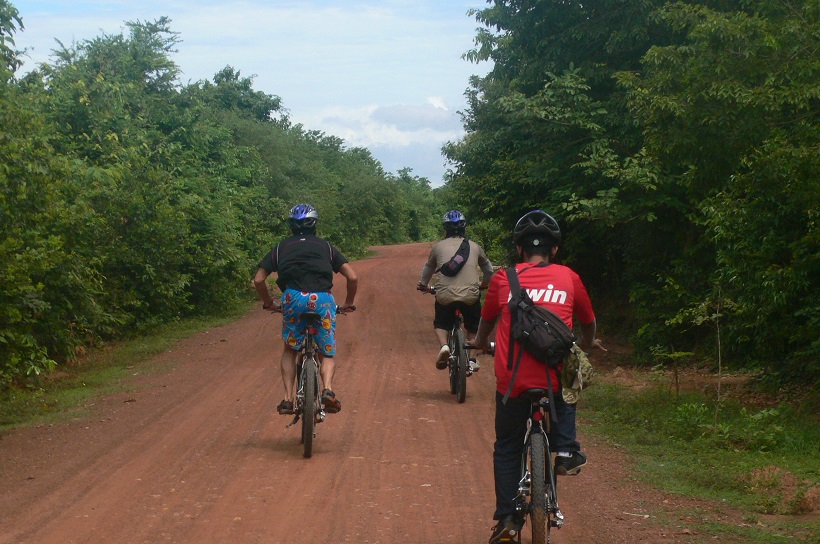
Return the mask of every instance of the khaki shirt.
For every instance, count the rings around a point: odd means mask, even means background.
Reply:
[[[470,240],[470,254],[464,266],[456,276],[448,277],[436,272],[433,278],[436,291],[436,301],[442,304],[448,304],[459,301],[469,304],[473,304],[479,299],[481,279],[481,268],[490,262],[481,246]],[[451,237],[438,242],[432,247],[427,263],[431,270],[437,270],[455,255],[463,239],[462,237]]]

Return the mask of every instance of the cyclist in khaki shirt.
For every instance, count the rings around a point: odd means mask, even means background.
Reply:
[[[435,274],[434,290],[436,294],[434,328],[440,347],[435,366],[441,370],[446,369],[450,352],[448,344],[448,334],[454,323],[456,309],[460,310],[463,318],[467,341],[472,342],[478,328],[481,310],[480,297],[480,289],[486,289],[493,274],[493,268],[482,247],[473,241],[469,240],[470,251],[463,266],[456,275],[451,277],[439,272],[442,266],[453,258],[465,238],[466,230],[466,218],[459,210],[451,210],[443,215],[443,223],[445,238],[433,246],[427,261],[423,268],[418,288],[423,291],[431,291],[429,284]],[[471,370],[478,370],[477,360],[471,359]]]

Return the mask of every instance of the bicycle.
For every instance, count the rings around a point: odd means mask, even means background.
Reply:
[[[316,425],[324,421],[326,416],[325,410],[321,398],[321,390],[319,386],[319,382],[321,363],[317,353],[315,342],[313,336],[314,327],[322,320],[323,316],[316,312],[305,312],[301,316],[307,320],[306,336],[302,347],[297,357],[297,377],[295,411],[294,419],[286,426],[290,427],[302,420],[301,437],[301,444],[303,444],[303,457],[308,458],[312,457],[313,441],[316,435]],[[344,315],[337,305],[336,311],[337,315]],[[354,311],[356,306],[351,306],[349,311]]]
[[[460,310],[456,309],[454,323],[448,334],[448,344],[450,351],[448,363],[450,392],[456,395],[457,403],[464,403],[466,399],[467,379],[473,372],[470,362],[471,358],[469,352],[474,348],[466,343],[464,330],[462,326],[463,320]],[[435,295],[435,288],[429,288],[419,285],[417,290]]]
[[[551,528],[561,529],[565,520],[558,505],[556,482],[553,464],[551,460],[548,437],[549,415],[548,391],[544,389],[530,389],[521,394],[532,402],[532,415],[528,418],[521,463],[521,476],[518,493],[515,500],[517,510],[523,518],[529,515],[532,527],[532,544],[551,543]]]

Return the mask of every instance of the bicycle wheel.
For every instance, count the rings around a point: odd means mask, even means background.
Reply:
[[[456,358],[458,348],[457,339],[455,335],[454,336],[451,330],[449,344],[451,356],[448,362],[450,388],[450,392],[455,395],[457,391],[457,369],[455,363],[457,360],[457,356]]]
[[[547,491],[546,486],[546,439],[540,432],[534,432],[530,437],[529,459],[531,479],[530,502],[530,514],[532,526],[532,544],[543,544],[549,541],[549,534],[550,526],[547,519],[548,513],[546,495]]]
[[[456,389],[457,401],[461,403],[465,402],[466,397],[467,377],[468,356],[465,347],[464,330],[458,329],[457,334],[456,349],[457,351],[455,359],[457,366],[455,370],[456,380]]]
[[[304,457],[309,458],[312,454],[312,449],[316,419],[316,414],[317,406],[316,402],[317,396],[317,365],[315,361],[312,357],[306,358],[303,365],[304,389],[304,403],[302,417],[302,439],[304,450]]]

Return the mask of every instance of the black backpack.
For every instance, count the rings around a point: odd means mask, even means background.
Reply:
[[[514,364],[514,345],[517,343],[539,361],[545,364],[551,408],[553,411],[551,378],[548,367],[556,368],[569,353],[576,340],[574,333],[559,316],[545,307],[535,305],[525,290],[521,289],[516,270],[514,266],[506,270],[510,289],[509,307],[511,315],[510,342],[508,361],[508,369],[513,371],[510,383],[504,398],[504,403],[509,398],[521,360],[522,352],[520,348],[517,359]],[[543,263],[535,266],[548,266],[550,263]]]
[[[437,271],[446,276],[453,277],[459,273],[468,259],[470,252],[470,246],[468,238],[464,238],[455,254],[448,262],[443,264]]]

